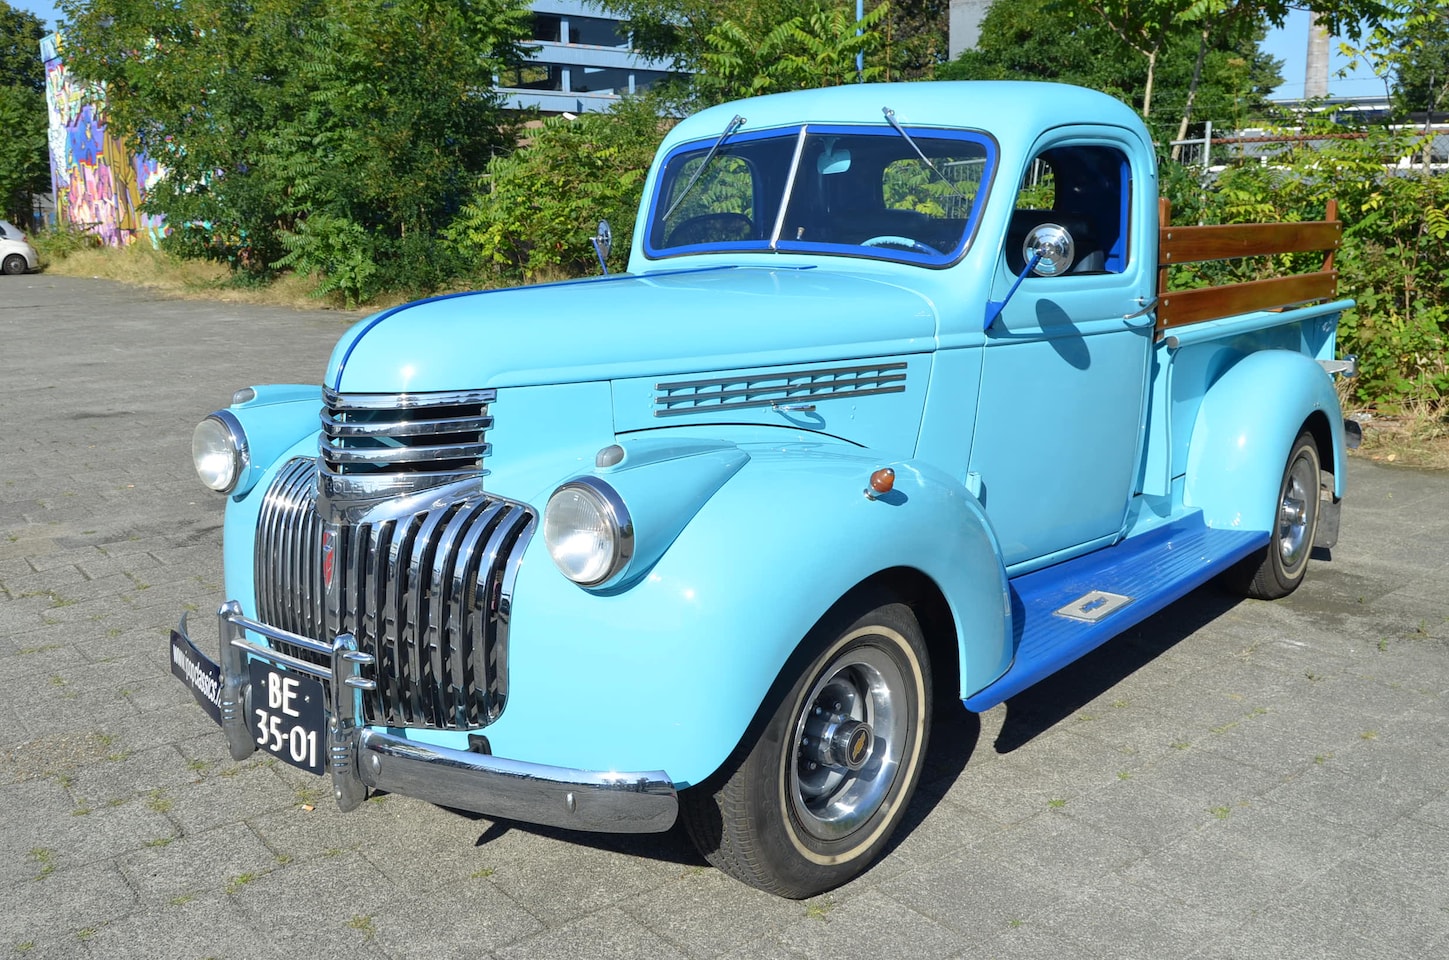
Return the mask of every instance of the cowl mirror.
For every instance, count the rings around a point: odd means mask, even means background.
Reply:
[[[608,271],[606,263],[612,244],[612,231],[608,220],[601,220],[598,225],[596,234],[590,239],[599,261],[602,273],[607,275]]]
[[[1023,259],[1029,261],[1036,260],[1031,272],[1039,276],[1056,276],[1067,272],[1074,263],[1075,249],[1073,238],[1065,228],[1057,224],[1043,223],[1032,229],[1023,243]]]

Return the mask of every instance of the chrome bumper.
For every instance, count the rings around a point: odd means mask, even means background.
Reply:
[[[361,694],[374,683],[361,675],[361,668],[372,663],[372,655],[359,651],[352,635],[339,635],[331,646],[245,618],[236,602],[227,602],[218,612],[221,652],[219,687],[210,694],[187,681],[199,699],[215,706],[208,711],[221,722],[233,760],[248,758],[257,749],[248,722],[250,707],[249,654],[331,683],[331,701],[328,705],[327,761],[338,806],[345,812],[357,808],[372,789],[411,796],[446,807],[471,811],[491,817],[596,832],[661,832],[670,828],[677,815],[677,793],[664,771],[620,773],[550,766],[425,744],[361,725]],[[291,657],[246,639],[248,632],[273,640],[283,641],[329,657],[330,668]],[[183,616],[176,633],[197,653]]]

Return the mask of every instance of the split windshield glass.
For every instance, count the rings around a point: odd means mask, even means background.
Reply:
[[[887,124],[877,127],[811,126],[747,133],[682,145],[666,157],[652,202],[644,249],[650,258],[725,252],[786,252],[859,256],[937,266],[949,264],[961,255],[973,231],[977,202],[990,180],[995,157],[993,141],[978,133],[911,128],[909,140]],[[917,149],[932,161],[935,171],[923,161]]]

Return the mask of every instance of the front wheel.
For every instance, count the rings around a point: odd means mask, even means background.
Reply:
[[[1293,592],[1304,579],[1316,532],[1320,494],[1320,457],[1313,436],[1306,429],[1297,437],[1287,460],[1280,485],[1274,523],[1269,544],[1264,550],[1250,556],[1229,571],[1227,578],[1231,586],[1251,597],[1262,599],[1279,599]]]
[[[19,275],[25,272],[28,265],[26,259],[19,254],[12,254],[4,258],[3,264],[0,264],[0,273],[7,275]]]
[[[776,707],[753,744],[744,744],[720,775],[681,796],[683,820],[698,848],[716,867],[753,886],[790,898],[805,898],[840,885],[864,870],[882,850],[902,817],[919,780],[931,716],[931,679],[927,653],[918,623],[908,606],[890,603],[856,616],[827,617],[801,648],[813,656]]]

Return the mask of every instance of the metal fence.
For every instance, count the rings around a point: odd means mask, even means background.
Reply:
[[[1213,125],[1209,120],[1201,137],[1172,141],[1175,159],[1182,164],[1200,167],[1205,172],[1220,170],[1228,165],[1254,161],[1270,165],[1276,157],[1293,148],[1320,149],[1334,141],[1367,139],[1368,133],[1350,131],[1330,134],[1275,131],[1251,128],[1238,131],[1226,136],[1215,136]],[[1413,145],[1413,153],[1400,156],[1384,156],[1383,161],[1387,170],[1424,170],[1426,137],[1429,156],[1429,169],[1435,173],[1449,172],[1449,123],[1428,125],[1390,125],[1389,130],[1404,134]]]

